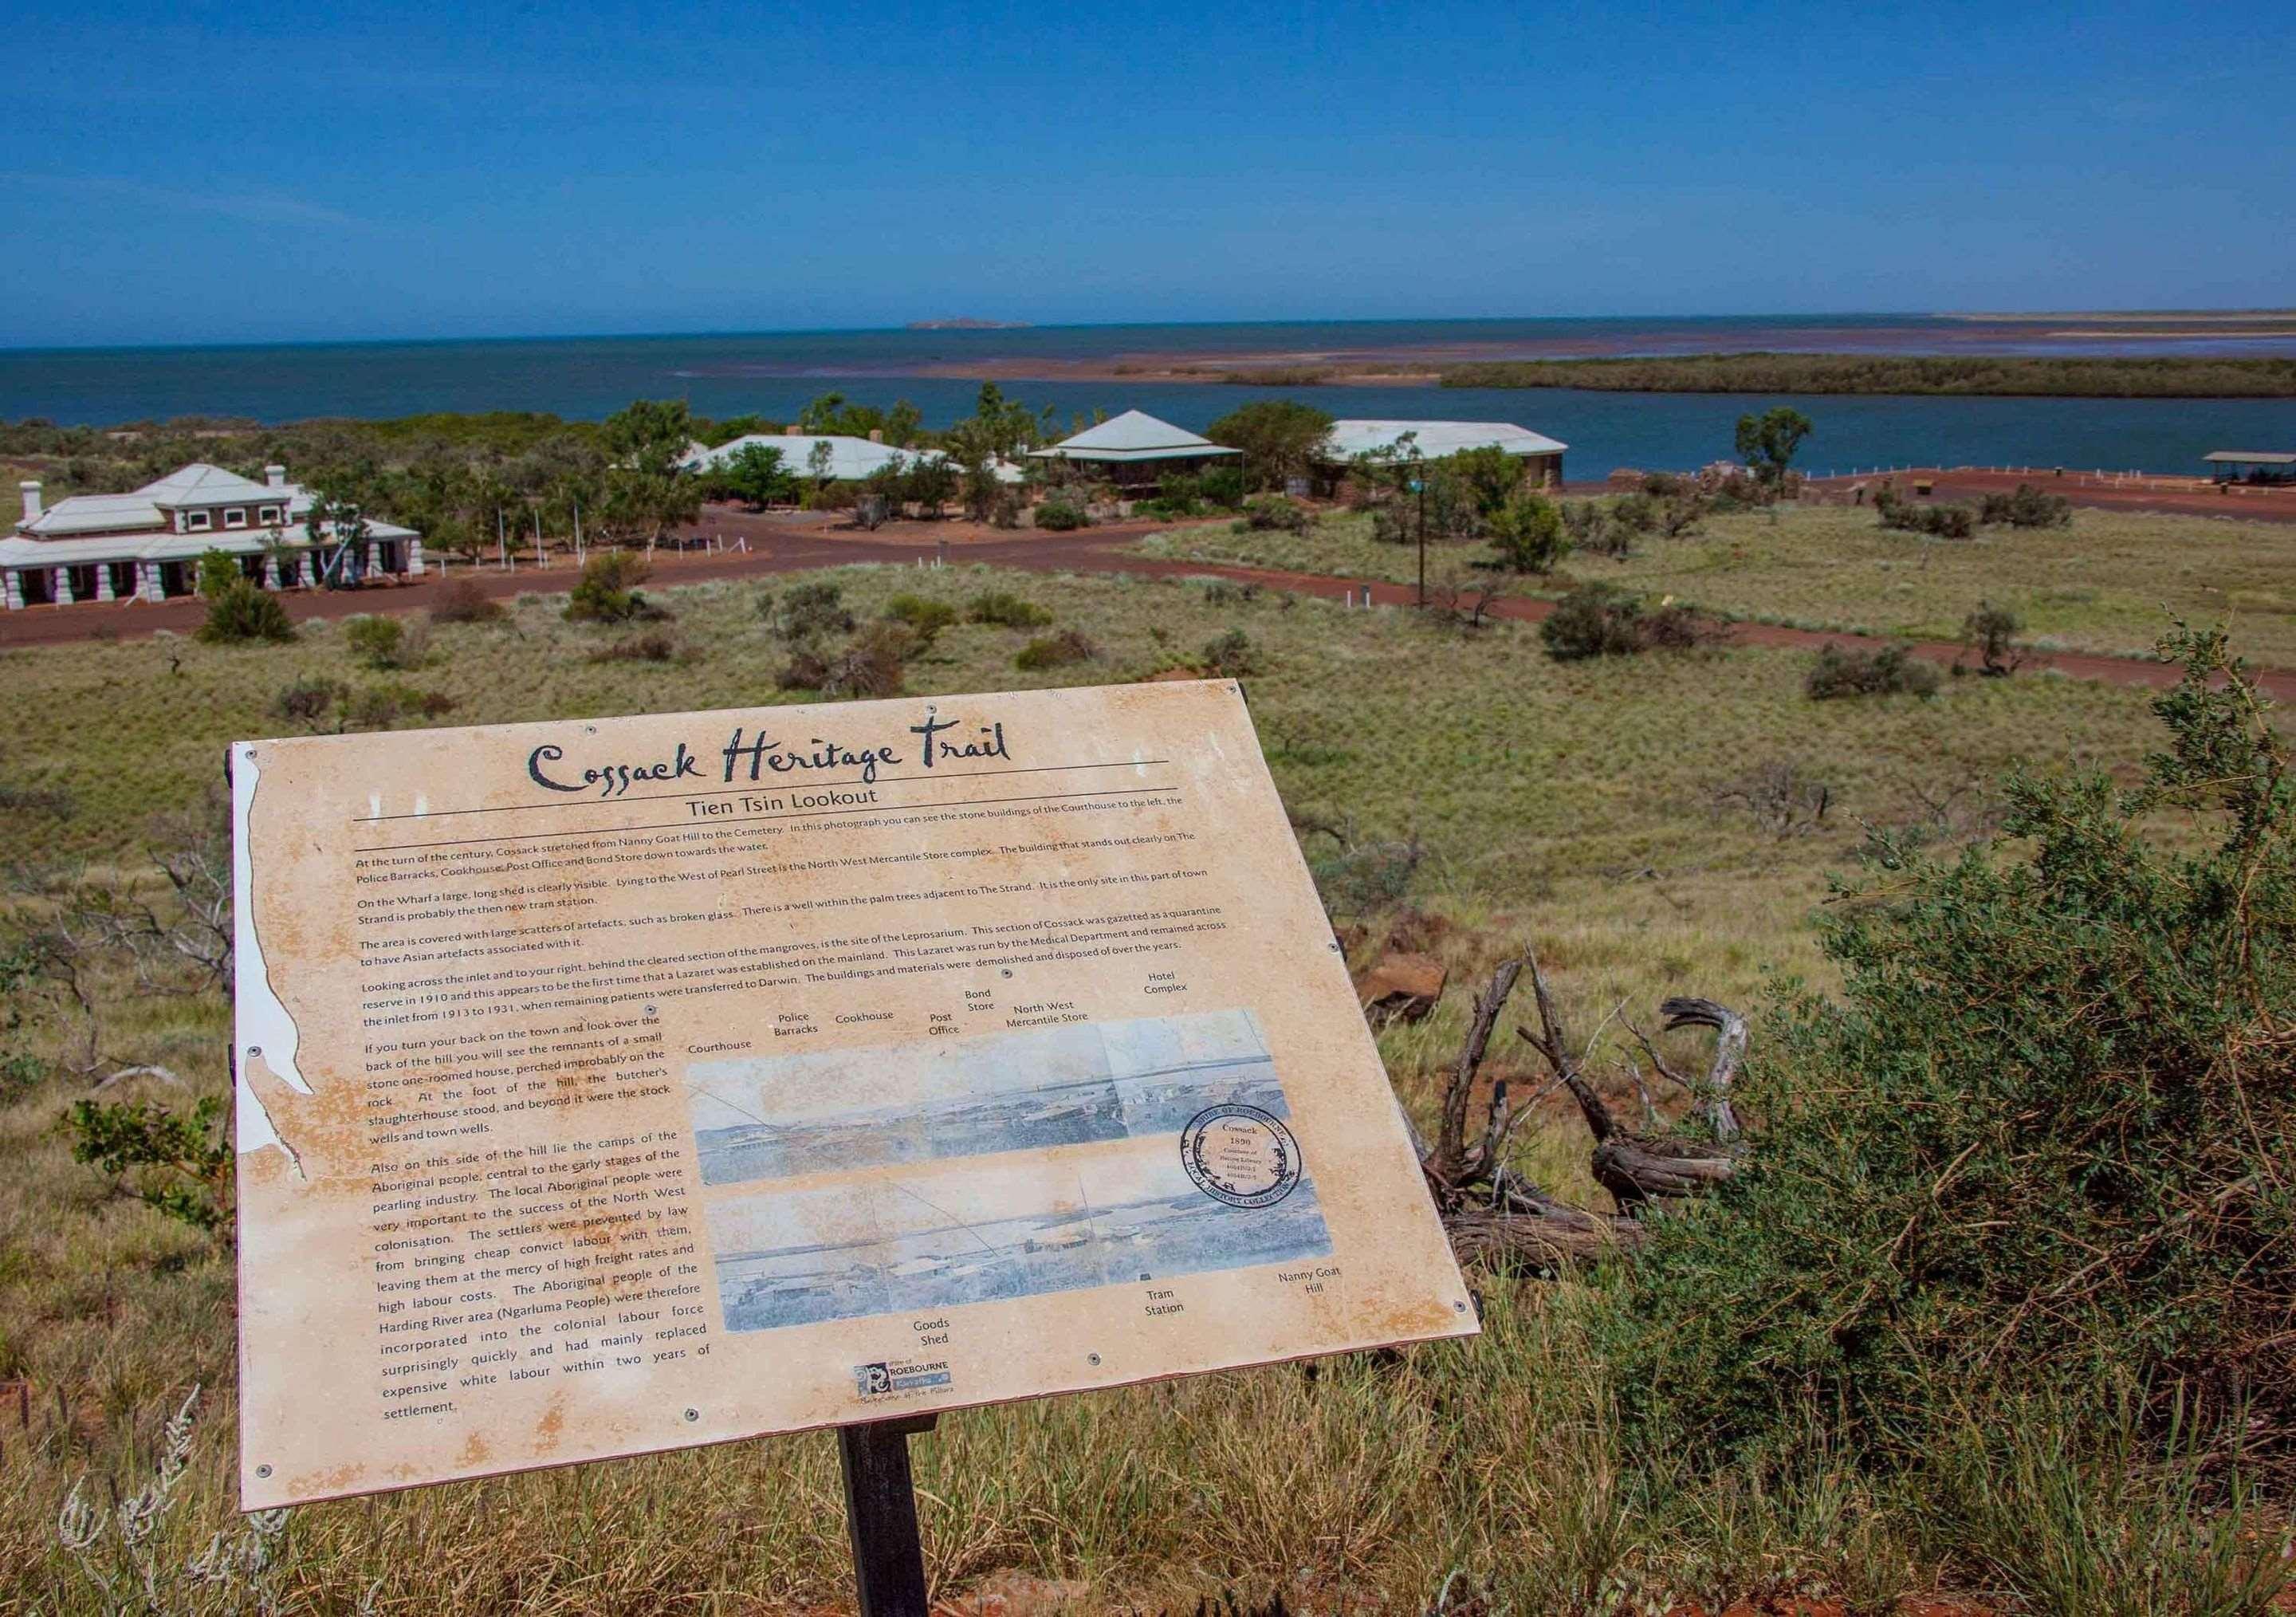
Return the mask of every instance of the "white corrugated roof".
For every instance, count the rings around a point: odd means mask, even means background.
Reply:
[[[939,458],[939,451],[908,450],[849,435],[783,434],[749,434],[712,448],[690,451],[683,464],[695,471],[723,465],[745,447],[753,443],[781,451],[783,468],[799,476],[813,475],[812,457],[816,445],[829,445],[827,476],[835,480],[862,480],[887,464],[904,463],[913,456]]]
[[[310,497],[300,485],[266,486],[210,464],[194,463],[129,493],[70,496],[60,500],[32,520],[19,523],[19,531],[49,538],[100,534],[127,533],[166,526],[162,508],[238,505],[254,507],[287,502],[289,520],[297,521],[310,508]]]
[[[259,554],[274,546],[272,529],[261,528],[179,534],[173,531],[111,533],[94,537],[37,538],[19,534],[0,539],[0,567],[86,565],[109,562],[171,561],[194,558],[213,548],[234,554]],[[368,537],[373,540],[406,540],[419,537],[410,529],[370,520]],[[291,550],[305,547],[309,540],[299,521],[281,529],[276,543]]]
[[[2205,462],[2223,464],[2248,464],[2271,465],[2296,465],[2296,452],[2223,450],[2210,452],[2202,457]]]
[[[193,463],[136,491],[160,506],[174,506],[257,500],[279,492],[234,472],[208,464]]]
[[[1426,420],[1350,420],[1334,421],[1328,440],[1328,452],[1334,460],[1349,460],[1365,454],[1383,456],[1395,452],[1394,446],[1407,434],[1414,434],[1413,444],[1423,457],[1438,459],[1464,450],[1495,446],[1513,456],[1551,455],[1564,452],[1568,445],[1511,423]]]
[[[1046,448],[1029,452],[1034,457],[1111,461],[1132,461],[1240,455],[1240,450],[1216,445],[1201,437],[1134,408]]]

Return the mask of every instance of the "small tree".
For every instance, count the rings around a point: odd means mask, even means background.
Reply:
[[[207,619],[197,632],[198,639],[211,644],[291,643],[298,636],[288,614],[276,597],[241,577],[209,598]]]
[[[1568,552],[1570,542],[1562,515],[1553,502],[1535,493],[1519,492],[1492,513],[1489,520],[1490,542],[1502,565],[1513,572],[1547,575]]]
[[[794,501],[798,493],[798,480],[787,466],[780,447],[753,442],[743,446],[722,464],[716,477],[718,486],[753,510],[764,510],[769,504]]]
[[[1206,434],[1215,443],[1243,451],[1245,479],[1251,488],[1282,489],[1289,478],[1305,475],[1323,450],[1334,420],[1328,413],[1292,399],[1264,399],[1247,404],[1212,423]]]
[[[198,559],[196,589],[201,597],[212,603],[232,589],[246,581],[237,559],[230,554],[217,548],[209,548],[202,553]]]
[[[1981,602],[1980,607],[1964,620],[1962,636],[1964,646],[1979,653],[1980,675],[1990,677],[2003,677],[2013,673],[2023,659],[2013,648],[2013,636],[2022,630],[2021,621],[2013,612]]]
[[[1811,421],[1798,410],[1782,405],[1758,415],[1750,413],[1740,417],[1735,426],[1735,447],[1761,483],[1774,488],[1783,483],[1791,462],[1801,441],[1814,431]]]
[[[602,550],[588,557],[580,578],[570,593],[564,616],[568,621],[587,621],[614,624],[662,614],[647,602],[636,587],[649,576],[650,570],[643,557],[623,550]]]
[[[793,587],[776,603],[768,603],[764,612],[775,636],[794,648],[806,646],[827,636],[851,631],[856,621],[850,611],[842,604],[840,587],[827,583],[810,583]]]

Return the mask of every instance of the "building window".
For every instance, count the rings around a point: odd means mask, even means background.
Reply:
[[[248,514],[245,508],[226,508],[224,514],[224,524],[226,529],[244,529],[248,524]]]
[[[201,532],[209,530],[212,525],[212,513],[205,510],[193,510],[184,513],[185,526],[188,531]]]
[[[281,507],[276,505],[266,505],[259,508],[258,520],[261,524],[267,527],[275,527],[283,525],[283,514]]]

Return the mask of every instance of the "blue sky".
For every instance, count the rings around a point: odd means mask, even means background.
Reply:
[[[0,202],[13,223],[0,282],[0,346],[885,325],[941,314],[1057,322],[2296,305],[2296,95],[2289,94],[2282,7],[1934,5],[1506,6],[709,6],[566,5],[131,6],[33,0],[13,11]]]

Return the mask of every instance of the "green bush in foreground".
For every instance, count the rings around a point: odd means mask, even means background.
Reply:
[[[1763,1124],[1749,1170],[1695,1212],[1656,1221],[1639,1261],[1620,1274],[1605,1343],[1636,1448],[1715,1465],[1785,1454],[1817,1431],[1845,1457],[1914,1463],[1969,1408],[2032,1398],[2109,1430],[2118,1400],[2136,1400],[2156,1438],[2180,1410],[2188,1428],[2237,1432],[2246,1461],[2296,1465],[2296,1340],[2287,1313],[2296,1275],[2296,792],[2285,743],[2219,632],[2180,631],[2162,646],[2184,665],[2182,684],[2153,704],[2170,737],[2140,786],[2122,792],[2105,773],[2013,779],[2001,841],[1949,861],[1877,840],[1871,885],[1842,884],[1818,924],[1844,982],[1839,1000],[1800,999],[1749,1071],[1745,1096]],[[2169,815],[2209,838],[2196,852],[2165,850],[2146,831]]]
[[[1021,671],[1035,671],[1070,665],[1092,660],[1099,654],[1097,646],[1088,638],[1077,631],[1070,629],[1031,640],[1014,658],[1014,667]]]
[[[1078,529],[1090,525],[1089,514],[1080,506],[1063,499],[1048,499],[1036,508],[1035,525],[1040,529],[1054,531],[1067,531]]]
[[[207,617],[196,635],[201,641],[212,644],[288,643],[298,637],[283,605],[274,596],[242,578],[228,584],[209,598]]]
[[[1541,638],[1551,656],[1558,661],[1575,661],[1603,656],[1633,654],[1646,649],[1641,631],[1642,603],[1632,593],[1608,583],[1594,582],[1578,587],[1567,594],[1540,627]]]
[[[1939,682],[1936,669],[1912,657],[1904,646],[1889,646],[1876,652],[1863,652],[1830,644],[1821,648],[1804,684],[1805,694],[1813,700],[1908,694],[1925,698],[1934,696]]]
[[[651,570],[643,557],[630,550],[605,549],[590,555],[570,595],[564,616],[568,621],[616,624],[667,616],[660,609],[652,606],[636,587],[647,579]]]
[[[991,591],[975,596],[967,605],[966,619],[970,623],[1016,628],[1037,628],[1049,624],[1054,620],[1051,612],[1013,592]]]

